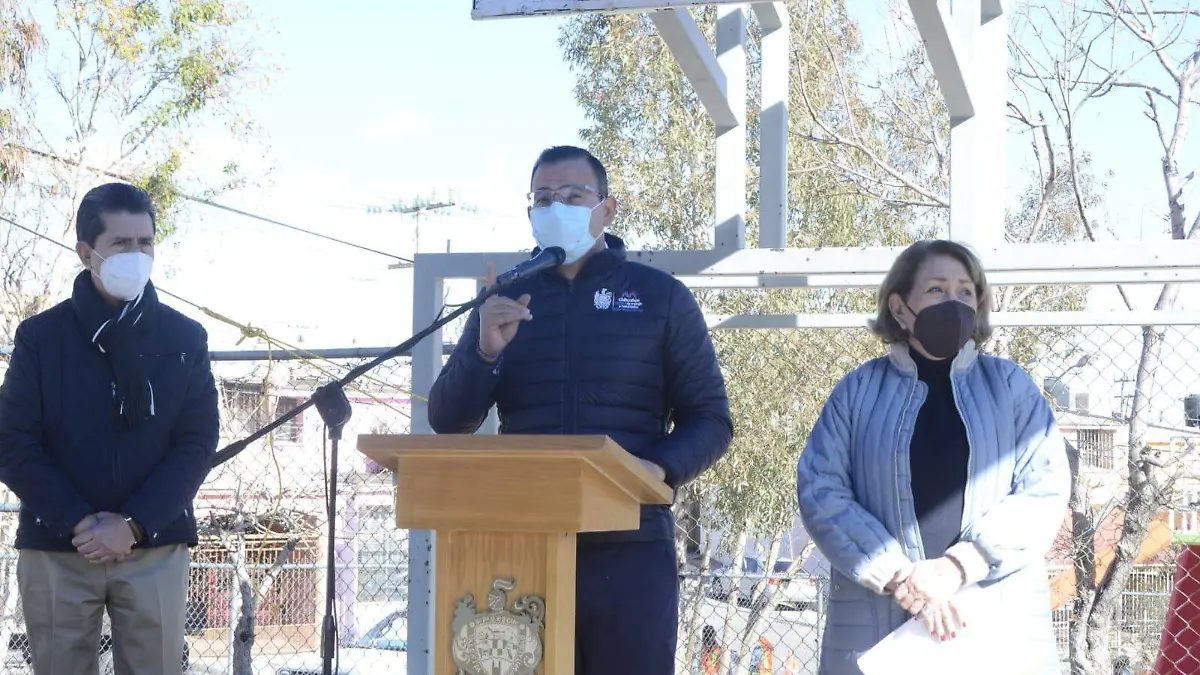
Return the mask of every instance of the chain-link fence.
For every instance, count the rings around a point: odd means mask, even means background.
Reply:
[[[324,605],[328,524],[327,491],[328,443],[320,416],[311,407],[212,472],[194,502],[202,543],[194,549],[187,603],[185,659],[189,673],[290,674],[321,673],[320,639]],[[366,433],[408,433],[410,402],[408,360],[401,358],[371,372],[346,390],[354,408],[339,458],[335,546],[337,555],[335,605],[340,633],[338,660],[343,672],[404,673],[407,630],[408,551],[406,532],[395,530],[393,475],[353,450],[355,436]],[[221,445],[241,439],[308,399],[317,387],[340,377],[363,359],[267,358],[262,353],[214,354],[213,370],[217,379],[222,411]],[[6,672],[29,672],[20,605],[15,588],[15,552],[11,551],[17,505],[9,494],[6,511],[0,518],[0,539],[3,543],[4,634]],[[102,672],[113,672],[107,628],[100,647]]]
[[[1045,515],[1063,520],[1063,531],[1047,559],[1048,583],[1063,661],[1098,658],[1093,646],[1103,639],[1114,674],[1152,672],[1175,587],[1175,559],[1200,532],[1200,459],[1193,452],[1200,412],[1200,399],[1187,397],[1200,392],[1200,328],[1081,327],[1001,328],[986,349],[1018,360],[1042,385],[1056,410],[1078,471],[1071,513]],[[813,421],[834,382],[851,368],[883,351],[862,329],[794,329],[714,332],[729,384],[738,432],[735,448],[716,468],[680,492],[678,506],[681,597],[677,672],[681,675],[816,673],[830,570],[796,520],[794,466]],[[213,472],[195,502],[204,540],[193,552],[185,656],[191,673],[318,674],[328,516],[326,494],[328,449],[320,418],[310,409]],[[408,361],[401,358],[373,372],[349,391],[355,414],[347,428],[338,481],[336,602],[341,668],[358,673],[405,673],[408,593],[407,534],[394,528],[393,476],[351,449],[359,433],[407,433],[410,398]],[[361,361],[354,359],[264,360],[259,354],[218,354],[214,364],[223,406],[223,442],[238,440],[306,399],[315,389]],[[5,658],[6,672],[28,672],[11,549],[16,505],[9,495],[0,517]],[[100,659],[111,670],[106,639]]]
[[[1070,511],[1044,516],[1062,520],[1062,531],[1046,562],[1055,629],[1065,674],[1073,661],[1094,666],[1089,672],[1134,675],[1153,672],[1176,583],[1176,558],[1192,535],[1200,543],[1200,457],[1193,452],[1200,419],[1200,395],[1200,328],[1185,326],[1147,330],[1134,326],[1002,327],[983,350],[1017,360],[1042,386],[1056,413],[1077,475]],[[738,435],[733,451],[719,466],[683,491],[677,508],[682,587],[678,674],[816,673],[829,580],[828,564],[808,539],[795,512],[795,461],[832,385],[855,365],[884,351],[864,329],[798,329],[794,330],[731,330],[714,333],[729,383]],[[1169,626],[1183,642],[1197,633],[1174,623]]]

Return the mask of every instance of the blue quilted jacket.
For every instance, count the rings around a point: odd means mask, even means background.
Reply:
[[[500,433],[607,435],[633,455],[655,462],[665,470],[667,484],[677,489],[713,465],[727,450],[734,435],[725,384],[706,324],[695,298],[683,283],[662,271],[627,260],[623,241],[606,234],[608,249],[589,258],[572,282],[550,269],[507,288],[503,294],[513,298],[529,293],[532,320],[522,324],[496,364],[490,364],[478,355],[479,314],[471,313],[456,348],[431,389],[428,412],[431,426],[436,433],[475,433],[493,405],[499,409]],[[580,536],[580,542],[673,540],[675,522],[668,506],[647,505],[642,508],[641,527],[633,532],[589,533]]]
[[[917,415],[927,393],[906,345],[895,345],[889,355],[863,364],[838,383],[821,413],[798,464],[798,498],[803,524],[832,566],[831,590],[819,674],[824,675],[860,675],[856,658],[910,618],[882,588],[904,564],[925,559],[910,488],[909,447]],[[990,592],[1003,598],[1004,605],[1028,618],[1012,627],[1020,639],[1021,674],[1059,675],[1044,558],[1062,524],[1071,482],[1064,446],[1052,411],[1032,378],[1010,360],[979,354],[970,342],[953,361],[951,377],[956,404],[967,428],[970,456],[960,541],[947,551],[964,565],[969,582],[994,587]]]

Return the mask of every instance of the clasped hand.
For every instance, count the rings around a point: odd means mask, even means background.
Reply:
[[[95,564],[105,564],[123,561],[130,553],[136,541],[131,527],[120,514],[102,512],[86,517],[73,528],[72,544],[86,559]]]
[[[964,579],[961,568],[950,558],[943,557],[918,563],[897,573],[886,589],[901,607],[920,620],[933,636],[943,640],[955,638],[958,630],[966,626],[952,598],[963,587]]]

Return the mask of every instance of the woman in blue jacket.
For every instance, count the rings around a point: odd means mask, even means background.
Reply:
[[[1033,380],[1013,361],[978,353],[976,345],[990,336],[988,284],[978,259],[962,245],[941,239],[914,243],[898,257],[878,292],[878,313],[870,327],[890,349],[889,354],[863,364],[840,381],[828,399],[798,463],[798,497],[803,524],[832,565],[832,583],[819,675],[860,675],[857,658],[915,615],[937,639],[948,640],[969,629],[970,615],[955,608],[954,597],[964,586],[979,583],[1006,609],[1006,636],[1016,661],[1011,672],[1059,675],[1044,558],[1064,518],[1071,476],[1053,412]]]

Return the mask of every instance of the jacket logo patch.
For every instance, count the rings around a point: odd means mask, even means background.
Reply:
[[[594,294],[594,305],[597,310],[607,310],[613,305],[613,293],[606,288],[602,288]]]
[[[615,300],[614,311],[629,312],[643,312],[642,302],[635,291],[625,291]]]

